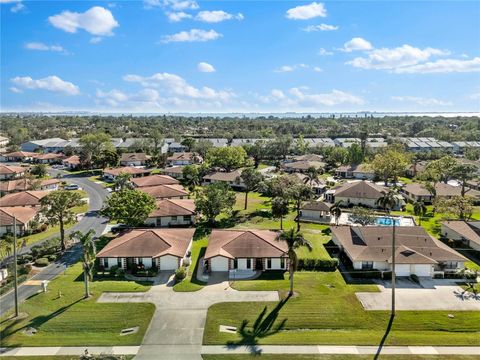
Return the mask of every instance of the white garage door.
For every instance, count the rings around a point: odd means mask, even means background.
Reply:
[[[228,271],[228,258],[222,257],[216,257],[211,259],[211,271]]]
[[[408,264],[397,264],[395,267],[396,276],[409,276],[410,274],[410,265]]]
[[[160,270],[176,270],[178,267],[178,258],[170,255],[165,255],[167,256],[162,256],[160,259]]]
[[[431,265],[425,264],[412,264],[411,267],[411,273],[414,274],[415,274],[420,277],[431,277]]]

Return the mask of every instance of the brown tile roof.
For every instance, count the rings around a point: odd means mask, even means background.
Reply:
[[[326,164],[324,162],[314,161],[294,161],[296,162],[287,163],[283,164],[284,168],[302,170],[306,170],[311,167],[319,168],[323,168]]]
[[[307,154],[303,155],[297,155],[292,157],[293,160],[296,161],[308,161],[323,162],[323,157],[322,155],[312,154]]]
[[[157,217],[172,216],[183,216],[194,215],[196,207],[195,206],[194,200],[188,199],[165,199],[163,200],[157,201],[157,209],[150,213],[149,218]]]
[[[458,220],[459,221],[448,221],[442,222],[442,225],[454,231],[460,235],[464,238],[477,244],[480,245],[480,222],[476,221],[476,226],[472,223],[467,222]]]
[[[0,207],[25,206],[40,206],[39,200],[50,193],[49,191],[23,191],[25,192],[20,192],[7,195],[1,198],[0,199]]]
[[[25,191],[31,189],[31,181],[27,179],[18,179],[14,180],[0,182],[0,192],[6,192],[4,193],[12,192]],[[57,184],[61,181],[57,179],[47,179],[40,182],[40,188],[45,187],[52,184]]]
[[[79,165],[80,163],[80,157],[77,155],[73,155],[68,157],[64,159],[63,158],[63,163],[66,163],[74,165]]]
[[[22,224],[24,225],[34,218],[38,214],[38,210],[32,207],[0,207],[0,226],[9,226],[14,224],[14,218],[15,216],[18,224]]]
[[[216,230],[214,229],[210,235],[207,249],[205,255],[205,260],[217,256],[223,256],[229,258],[260,257],[283,257],[287,256],[288,247],[285,242],[278,240],[279,236],[279,232],[268,230]]]
[[[377,185],[371,182],[367,181],[360,181],[356,182],[346,183],[335,189],[335,197],[346,197],[355,198],[374,199],[379,199],[382,195],[382,191],[388,191],[385,187]]]
[[[182,174],[184,166],[174,166],[172,167],[168,167],[161,170],[162,173],[173,173]]]
[[[392,254],[391,250],[392,234],[392,228],[383,226],[331,226],[332,234],[338,239],[349,256],[354,261],[385,261],[390,262]],[[443,261],[466,261],[464,257],[438,240],[431,236],[420,226],[409,226],[407,227],[396,227],[396,254],[400,256],[396,257],[396,263],[402,264],[415,263],[416,260],[419,263],[428,264]]]
[[[302,208],[302,210],[307,210],[320,211],[329,212],[332,205],[321,201],[313,201],[305,204]]]
[[[32,152],[16,151],[18,152],[14,152],[3,154],[4,157],[14,157],[21,158],[34,157],[39,154]]]
[[[111,241],[97,254],[97,257],[149,257],[156,258],[165,255],[172,255],[180,258],[185,256],[194,234],[195,228],[189,228],[187,229],[139,229],[129,230]]]
[[[123,153],[120,160],[121,162],[136,161],[145,161],[150,159],[152,157],[144,153]]]
[[[11,166],[0,164],[0,174],[2,175],[17,174],[24,173],[28,168],[17,166]]]
[[[448,184],[442,183],[437,183],[435,187],[437,196],[461,196],[461,186],[453,186]],[[420,183],[411,183],[404,186],[403,191],[407,192],[416,196],[431,196],[430,192],[426,189],[424,185]],[[474,197],[480,197],[480,192],[476,190],[470,189],[466,189],[466,195]]]
[[[151,170],[144,169],[133,167],[128,166],[128,167],[111,168],[107,168],[103,170],[104,175],[105,174],[109,174],[115,176],[117,176],[124,173],[129,174],[135,175],[140,174],[147,174],[151,172]]]
[[[171,156],[167,157],[167,161],[185,160],[192,161],[196,159],[200,159],[200,158],[199,154],[192,152],[180,152],[176,153],[173,153]]]
[[[179,184],[179,181],[169,176],[165,175],[160,175],[156,174],[156,175],[145,176],[143,177],[135,178],[131,180],[133,184],[137,187],[155,186],[160,185],[168,185]]]
[[[166,198],[183,196],[187,196],[188,192],[184,189],[182,185],[157,185],[159,186],[143,187],[137,189],[142,191],[156,198]]]
[[[359,164],[357,165],[345,165],[341,166],[336,169],[336,172],[340,172],[365,173],[372,174],[375,172],[369,168],[367,164]]]
[[[64,155],[60,153],[48,153],[44,154],[36,154],[34,157],[35,159],[40,160],[59,159],[60,159],[64,157]]]
[[[235,171],[227,172],[215,172],[207,175],[203,177],[203,179],[207,179],[219,181],[223,181],[232,182],[237,180],[241,175],[241,171],[239,170],[233,170]]]

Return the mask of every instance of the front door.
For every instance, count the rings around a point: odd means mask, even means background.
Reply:
[[[129,257],[127,259],[126,257],[127,269],[127,270],[131,270],[133,265],[133,258]]]
[[[263,259],[261,258],[256,258],[255,269],[260,271],[263,270]]]

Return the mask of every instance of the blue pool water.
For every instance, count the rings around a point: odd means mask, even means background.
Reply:
[[[378,217],[377,219],[376,217],[375,223],[376,225],[389,226],[393,226],[393,223],[394,221],[396,226],[400,226],[400,219],[394,219],[387,217]]]

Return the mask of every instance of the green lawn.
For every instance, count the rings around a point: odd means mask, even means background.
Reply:
[[[379,344],[384,335],[389,319],[389,313],[385,311],[365,311],[355,295],[355,291],[378,291],[374,285],[347,285],[339,272],[296,272],[295,277],[295,290],[298,295],[282,303],[223,303],[214,305],[209,309],[204,336],[204,344],[222,344],[243,342],[265,344],[303,344],[374,345]],[[480,345],[480,312],[430,311],[399,311],[386,341],[386,345]],[[243,338],[238,334],[219,333],[219,325],[240,326],[243,320],[249,321],[248,330],[256,322],[265,306],[267,307],[266,315],[260,323],[267,324],[266,319],[276,319],[273,328],[285,320],[285,327],[281,331],[253,336],[248,334]],[[239,290],[278,290],[283,299],[288,290],[288,276],[278,279],[278,273],[268,275],[271,278],[236,282],[232,286]],[[454,318],[449,318],[447,314],[454,314]]]
[[[92,297],[87,300],[83,299],[84,287],[82,276],[81,263],[77,264],[67,269],[65,273],[49,283],[48,292],[34,295],[20,305],[21,320],[13,320],[3,316],[0,325],[0,336],[2,340],[2,346],[72,346],[115,345],[135,345],[140,344],[154,311],[154,305],[147,303],[132,304],[124,303],[97,303],[96,301],[102,292],[110,291],[119,292],[141,292],[149,289],[151,285],[129,281],[118,281],[102,280],[94,281],[91,285]],[[135,334],[124,336],[118,335],[122,329],[139,325],[139,331]],[[38,331],[36,335],[29,336],[23,332],[26,327],[34,327]],[[136,316],[125,316],[125,314],[133,314]]]
[[[209,355],[205,354],[201,356],[205,360],[249,360],[253,359],[268,360],[371,360],[375,355],[322,355],[314,354],[310,355],[302,354],[269,354],[233,355]],[[463,360],[471,360],[478,359],[478,356],[444,355],[381,355],[378,359],[387,360]]]

